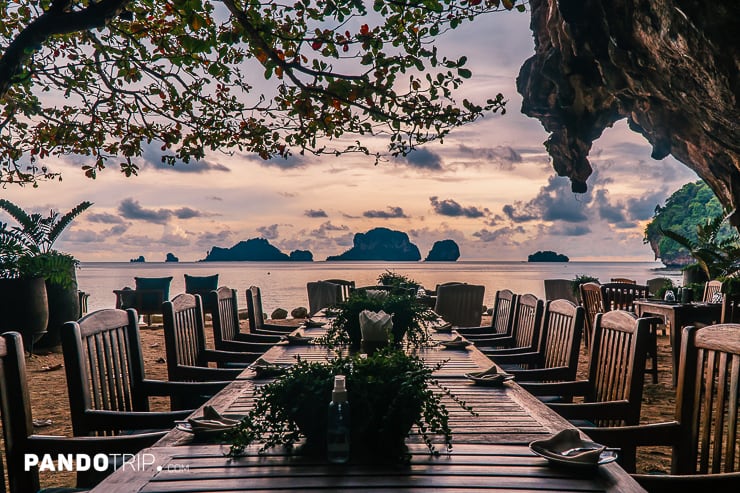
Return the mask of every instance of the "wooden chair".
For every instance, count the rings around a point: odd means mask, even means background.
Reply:
[[[627,278],[611,278],[610,281],[612,283],[619,283],[632,284],[636,284],[636,280],[631,279]]]
[[[192,276],[184,273],[185,289],[185,293],[192,294],[197,294],[201,296],[205,314],[213,314],[217,309],[217,305],[210,305],[210,300],[208,296],[211,291],[218,289],[218,281],[219,275],[215,274],[207,276]]]
[[[544,302],[531,294],[525,294],[518,297],[514,316],[512,333],[508,336],[493,336],[483,339],[473,339],[474,344],[487,356],[530,352],[536,351],[541,327],[544,308]]]
[[[706,282],[702,299],[703,302],[710,303],[715,299],[715,295],[721,292],[722,288],[722,281],[715,280],[711,280]]]
[[[437,292],[437,296],[434,311],[447,322],[455,326],[461,326],[463,327],[480,325],[481,321],[483,302],[485,291],[485,287],[481,285],[461,284],[448,285],[440,286]]]
[[[216,310],[212,313],[212,322],[214,338],[214,346],[216,350],[229,351],[260,352],[265,352],[282,339],[279,335],[271,335],[248,333],[242,333],[240,329],[237,299],[237,291],[223,286],[210,292],[208,296],[210,306],[215,306]]]
[[[725,293],[723,294],[723,298],[720,323],[724,324],[735,323],[740,323],[740,292],[731,294]]]
[[[271,335],[289,333],[296,329],[297,325],[293,326],[266,323],[264,315],[260,288],[256,286],[250,286],[246,292],[248,316],[250,332],[254,333],[273,334]]]
[[[183,293],[164,303],[163,316],[168,378],[175,381],[194,381],[227,380],[236,378],[247,365],[259,358],[262,353],[236,352],[212,350],[206,348],[203,312],[200,296]],[[236,363],[242,368],[224,368],[223,366]],[[210,362],[219,363],[220,368],[209,367]]]
[[[582,395],[584,402],[548,403],[550,407],[567,419],[586,426],[608,426],[635,425],[639,423],[644,378],[643,377],[651,319],[647,318],[638,319],[634,314],[624,311],[610,311],[596,316],[589,358],[588,380],[546,383],[535,383],[521,382],[522,387],[536,395],[547,396],[563,396],[565,400]],[[634,462],[634,457],[624,459]]]
[[[348,299],[350,294],[356,287],[355,281],[351,281],[342,279],[327,279],[322,281],[336,284],[341,286],[341,301]]]
[[[60,454],[88,454],[92,456],[96,454],[134,454],[142,449],[150,446],[164,436],[165,432],[109,437],[66,437],[35,435],[34,430],[29,391],[27,385],[28,377],[26,373],[25,355],[20,334],[16,332],[6,332],[0,336],[0,409],[2,418],[9,493],[29,493],[38,491],[40,486],[37,466],[26,471],[24,460],[26,454],[50,454],[55,458]],[[95,474],[80,472],[77,477],[77,487],[92,487],[95,482],[103,479],[99,473]],[[5,491],[4,478],[0,483],[0,491]]]
[[[638,446],[671,445],[673,451],[670,475],[648,474],[634,475],[635,479],[650,492],[703,491],[740,491],[739,430],[740,420],[738,401],[740,397],[740,324],[718,324],[702,328],[688,327],[683,329],[679,377],[676,399],[676,420],[671,422],[621,427],[606,429],[584,428],[585,432],[598,442],[631,450]],[[633,464],[622,464],[628,471],[634,472]]]
[[[225,386],[226,382],[210,384],[187,384],[146,379],[138,326],[138,314],[133,310],[102,309],[91,313],[75,322],[68,322],[62,327],[61,336],[73,433],[78,436],[101,434],[117,434],[134,430],[167,429],[173,427],[176,420],[185,419],[193,409],[172,412],[149,412],[149,398],[156,396],[170,396],[172,410],[198,406]]]
[[[338,284],[333,283],[326,281],[307,282],[307,292],[309,308],[309,315],[312,316],[320,310],[335,305],[344,299],[343,286]]]
[[[573,292],[573,281],[566,279],[544,279],[545,299],[548,300],[564,299],[576,303],[576,297]]]
[[[492,310],[492,317],[491,324],[486,326],[468,327],[457,327],[457,332],[469,339],[482,338],[493,336],[506,336],[511,335],[512,331],[516,305],[519,296],[507,289],[497,291],[494,302],[494,306]]]
[[[151,316],[155,314],[162,314],[162,303],[169,299],[170,284],[172,280],[171,276],[167,277],[155,278],[135,277],[135,289],[131,289],[113,290],[116,295],[116,308],[124,310],[130,308],[134,308],[139,315],[144,315],[147,326],[151,326]]]
[[[514,374],[517,381],[562,381],[575,380],[577,371],[581,340],[584,323],[584,309],[567,300],[552,300],[546,302],[545,306],[541,332],[537,351],[511,355],[494,355],[490,358],[508,372]]]
[[[601,284],[602,311],[606,312],[614,310],[622,310],[634,312],[634,301],[637,299],[646,299],[649,295],[649,290],[647,285],[638,285],[635,283],[614,282]],[[657,333],[657,324],[651,327],[651,333],[648,351],[648,355],[652,363],[650,368],[646,369],[646,373],[652,374],[653,383],[658,383]]]
[[[591,342],[594,325],[595,316],[603,311],[603,304],[600,284],[592,282],[584,283],[579,286],[579,291],[585,313],[584,340],[585,346],[589,347]]]
[[[649,297],[656,297],[658,292],[665,287],[672,287],[673,283],[672,283],[671,279],[664,277],[657,277],[646,280],[646,285],[648,288],[649,293]]]

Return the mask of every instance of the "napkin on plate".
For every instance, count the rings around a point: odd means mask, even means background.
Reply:
[[[211,406],[205,406],[203,412],[203,417],[189,418],[187,421],[190,425],[192,432],[196,433],[222,431],[228,430],[236,426],[240,421],[222,416],[216,409]]]
[[[363,310],[359,315],[359,322],[363,341],[387,341],[391,332],[393,324],[392,319],[392,314],[387,314],[383,311],[375,312],[368,310]]]

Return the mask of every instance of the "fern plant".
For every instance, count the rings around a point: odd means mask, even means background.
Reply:
[[[724,278],[740,272],[740,235],[734,234],[728,237],[721,238],[719,234],[725,218],[721,215],[708,219],[706,223],[697,225],[697,242],[674,231],[662,229],[660,230],[663,235],[688,249],[691,255],[695,259],[697,264],[710,279]]]
[[[68,287],[73,281],[72,273],[78,262],[73,256],[56,251],[52,247],[58,238],[74,219],[93,204],[88,201],[83,201],[65,214],[53,211],[46,217],[37,213],[29,214],[19,206],[6,199],[0,199],[0,208],[8,213],[19,225],[11,228],[6,224],[0,222],[0,277],[6,278],[25,277],[43,277],[53,283]]]

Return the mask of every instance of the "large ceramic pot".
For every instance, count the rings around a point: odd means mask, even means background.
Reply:
[[[61,345],[61,329],[64,323],[77,320],[80,316],[80,306],[75,267],[71,265],[70,270],[71,271],[72,283],[66,287],[46,280],[46,286],[48,302],[48,308],[49,316],[46,334],[35,344],[34,348],[51,348]]]
[[[47,328],[49,317],[47,292],[44,278],[34,278],[30,279],[0,279],[0,332],[11,331],[21,332],[26,350],[30,350],[35,342],[39,340],[45,333]]]

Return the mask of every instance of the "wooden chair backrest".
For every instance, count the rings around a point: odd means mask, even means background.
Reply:
[[[515,311],[515,307],[519,296],[507,289],[497,291],[496,293],[492,315],[491,327],[494,329],[494,334],[499,334],[508,335],[512,333]]]
[[[218,308],[212,312],[212,321],[215,347],[219,348],[223,342],[231,341],[235,341],[240,331],[237,297],[237,291],[226,286],[222,286],[216,290],[212,291],[207,295],[209,300],[208,305]]]
[[[585,328],[584,338],[586,346],[590,346],[591,336],[593,332],[595,316],[603,311],[603,305],[600,284],[592,282],[584,283],[579,286],[579,291],[584,309],[585,313]]]
[[[539,334],[541,327],[544,308],[543,301],[531,294],[519,295],[516,305],[513,332],[512,334],[515,341],[513,347],[530,348],[535,349],[539,340]]]
[[[342,285],[337,284],[326,281],[307,282],[307,293],[309,304],[309,315],[313,315],[321,309],[335,305],[345,299]]]
[[[576,303],[576,298],[573,292],[573,281],[566,279],[544,279],[545,299],[548,300],[564,299]]]
[[[627,278],[621,278],[617,277],[619,278],[611,278],[610,281],[612,283],[621,283],[632,284],[636,284],[636,280],[631,279]]]
[[[248,317],[250,330],[254,331],[263,329],[265,321],[262,305],[261,294],[260,288],[256,286],[251,286],[246,290]]]
[[[730,294],[725,292],[723,295],[722,309],[721,314],[720,323],[724,324],[733,323],[740,323],[740,292]]]
[[[39,490],[38,470],[34,467],[29,471],[25,471],[24,462],[24,453],[28,451],[28,436],[34,434],[30,399],[27,384],[25,357],[21,335],[16,332],[7,332],[0,336],[0,408],[5,446],[5,459],[7,467],[9,488],[12,493],[19,492],[34,492]],[[0,491],[4,491],[5,484],[3,479]],[[2,461],[0,461],[0,473],[2,466]]]
[[[540,337],[539,350],[542,355],[542,368],[549,368],[566,367],[572,372],[564,376],[564,380],[575,380],[577,371],[581,340],[584,323],[584,309],[567,300],[560,299],[547,301],[545,306]]]
[[[651,278],[646,281],[646,286],[648,287],[649,295],[656,296],[659,290],[665,286],[672,285],[672,281],[668,278],[664,277],[659,277],[655,278]]]
[[[182,293],[163,304],[163,321],[168,372],[169,380],[181,381],[188,379],[178,367],[182,366],[197,367],[206,367],[207,363],[202,356],[206,347],[203,310],[200,296]]]
[[[740,472],[740,438],[737,433],[740,426],[739,406],[740,398],[740,324],[718,324],[702,328],[686,327],[683,331],[679,378],[677,390],[677,418],[682,428],[679,445],[674,448],[672,467],[673,474],[708,474]]]
[[[149,411],[148,398],[139,391],[144,375],[144,367],[138,328],[138,313],[134,310],[101,309],[93,312],[75,322],[66,322],[62,328],[61,335],[72,424],[74,435],[83,436],[106,432],[116,432],[113,419],[106,430],[94,429],[85,412],[90,409],[113,411]]]
[[[721,291],[722,287],[722,281],[715,280],[711,280],[707,282],[706,281],[702,301],[705,302],[711,302],[715,294]]]
[[[484,299],[485,287],[481,285],[463,284],[441,285],[437,292],[437,297],[434,311],[446,321],[456,326],[465,327],[477,326],[481,323],[483,300]]]
[[[602,310],[606,312],[614,310],[619,310],[634,311],[634,301],[637,299],[644,299],[648,297],[649,288],[645,285],[639,285],[635,283],[629,283],[613,282],[600,285],[602,300]]]
[[[322,281],[336,284],[341,286],[341,300],[339,301],[344,301],[348,298],[350,294],[356,287],[355,281],[352,281],[340,279],[327,279]]]
[[[651,319],[645,318],[639,319],[632,313],[620,310],[597,314],[595,319],[593,338],[590,349],[589,366],[589,381],[592,389],[585,399],[590,402],[623,401],[628,402],[628,407],[621,417],[599,420],[597,425],[604,426],[639,425],[647,348],[649,340]]]

